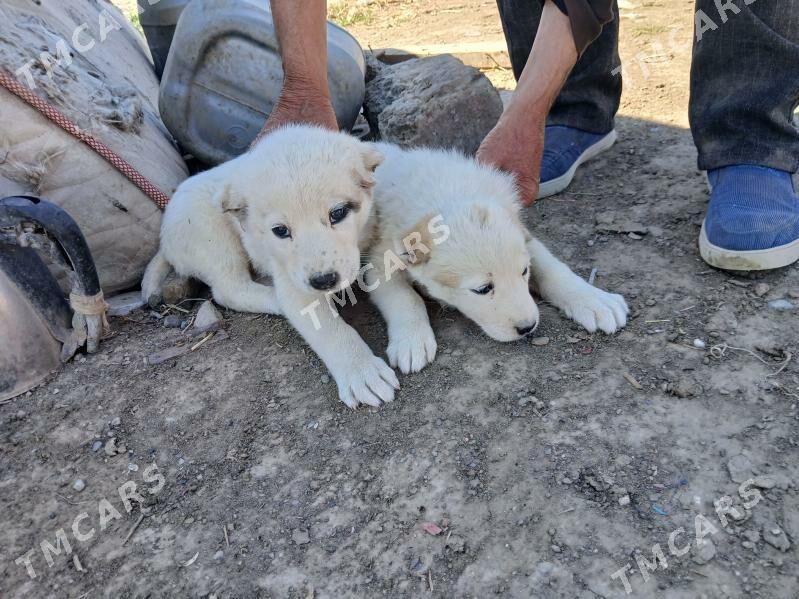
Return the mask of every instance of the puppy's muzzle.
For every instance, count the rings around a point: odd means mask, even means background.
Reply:
[[[332,271],[325,273],[315,273],[309,277],[309,285],[316,290],[325,291],[334,288],[339,282],[340,278],[338,273],[334,271]]]

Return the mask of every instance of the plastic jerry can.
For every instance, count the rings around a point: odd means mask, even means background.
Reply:
[[[193,0],[183,11],[178,22],[163,75],[160,91],[160,112],[164,122],[183,149],[208,165],[219,164],[244,152],[259,132],[277,100],[282,86],[283,74],[275,31],[267,0]],[[365,63],[362,49],[354,38],[334,24],[328,23],[328,78],[332,101],[340,127],[347,132],[352,128],[363,104],[365,88]]]
[[[160,79],[162,76],[177,23],[182,12],[191,0],[139,0],[139,19],[150,49],[156,73]]]

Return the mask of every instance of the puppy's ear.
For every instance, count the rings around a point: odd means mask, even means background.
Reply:
[[[430,231],[429,223],[435,218],[435,214],[431,213],[423,218],[407,231],[403,235],[395,244],[399,254],[405,263],[411,266],[420,265],[429,261],[435,244]]]
[[[363,155],[364,166],[369,173],[374,173],[377,168],[384,160],[384,156],[377,148],[375,144],[367,142],[364,142],[362,151]]]
[[[239,192],[231,183],[226,183],[217,190],[214,201],[224,213],[231,217],[234,224],[243,231],[247,214],[247,207],[244,195]]]
[[[363,146],[361,153],[364,170],[358,169],[357,174],[359,181],[359,186],[368,191],[372,189],[376,183],[373,175],[378,166],[383,162],[384,158],[381,152],[379,152],[374,144],[366,142],[361,145]]]
[[[492,219],[491,212],[485,207],[480,205],[476,205],[469,208],[469,218],[481,228],[486,228]]]

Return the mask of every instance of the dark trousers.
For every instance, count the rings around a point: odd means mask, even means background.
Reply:
[[[699,169],[708,170],[734,164],[754,164],[792,172],[799,170],[799,131],[793,121],[793,112],[799,103],[799,0],[696,0],[696,13],[703,29],[701,40],[694,30],[689,116],[692,133],[699,155]],[[596,133],[606,133],[612,129],[622,90],[622,76],[618,51],[618,9],[614,6],[615,18],[581,56],[551,110],[547,123],[565,125]],[[540,19],[542,2],[534,0],[497,0],[514,72],[518,79],[528,58]]]

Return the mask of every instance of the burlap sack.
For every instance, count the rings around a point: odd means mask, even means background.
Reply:
[[[4,0],[0,8],[0,65],[82,128],[106,144],[170,197],[179,183],[188,175],[184,164],[158,114],[158,85],[143,38],[109,2],[96,0],[65,0],[37,3],[30,0]],[[97,264],[101,285],[106,293],[137,284],[149,259],[157,251],[160,211],[152,201],[103,159],[0,86],[0,195],[30,194],[47,198],[68,211],[81,227]]]

